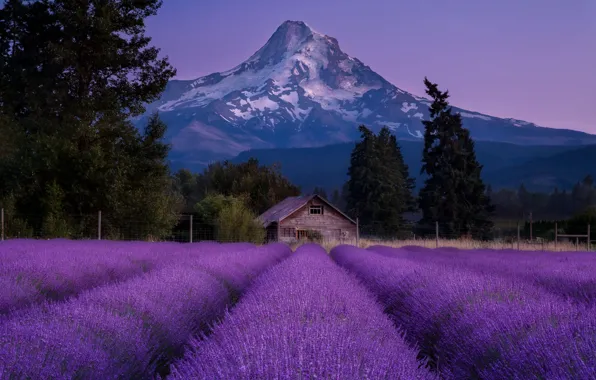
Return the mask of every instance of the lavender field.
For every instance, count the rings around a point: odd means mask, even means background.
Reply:
[[[0,379],[497,379],[596,379],[596,255],[582,252],[536,252],[442,249],[337,246],[329,254],[318,245],[303,245],[294,252],[281,243],[268,245],[201,243],[191,244],[55,240],[49,241],[15,240],[0,243]]]

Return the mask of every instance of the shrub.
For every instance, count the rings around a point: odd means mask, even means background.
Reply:
[[[244,199],[240,197],[228,196],[220,194],[211,194],[206,197],[200,202],[196,204],[195,209],[198,215],[199,222],[211,228],[211,232],[213,239],[221,242],[237,242],[241,241],[252,242],[258,244],[262,244],[265,239],[266,233],[262,225],[257,221],[255,216],[246,205]]]

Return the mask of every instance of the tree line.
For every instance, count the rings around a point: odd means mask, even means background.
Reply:
[[[494,192],[489,187],[488,192],[496,207],[495,217],[502,219],[517,220],[528,220],[531,218],[535,220],[559,220],[566,219],[579,214],[596,205],[596,187],[593,178],[589,175],[577,182],[570,191],[555,188],[551,193],[539,192],[529,192],[523,184],[517,189],[501,189]]]

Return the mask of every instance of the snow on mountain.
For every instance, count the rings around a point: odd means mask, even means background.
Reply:
[[[428,100],[397,88],[357,59],[348,55],[341,50],[336,39],[318,32],[301,21],[285,21],[275,32],[263,47],[241,64],[227,71],[213,74],[190,81],[170,81],[160,100],[149,106],[149,111],[159,110],[162,117],[168,124],[175,151],[190,154],[196,163],[236,155],[239,149],[249,148],[322,146],[327,144],[354,140],[358,137],[357,126],[364,123],[375,130],[387,125],[401,139],[423,139],[422,120],[428,117]],[[553,134],[531,123],[513,119],[503,119],[454,108],[464,119],[464,124],[477,139],[524,143],[552,143]],[[587,135],[568,130],[560,144],[579,142]],[[200,145],[201,153],[195,152]]]

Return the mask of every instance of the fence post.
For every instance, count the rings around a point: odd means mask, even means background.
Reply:
[[[591,249],[591,238],[590,223],[588,223],[587,228],[587,251],[590,251]]]
[[[102,218],[102,214],[101,210],[99,211],[98,212],[98,240],[101,240],[101,234]]]
[[[4,208],[1,208],[0,211],[0,236],[1,236],[0,240],[3,241],[4,239]]]
[[[435,226],[436,248],[439,248],[439,224],[437,220],[435,223]]]
[[[190,217],[190,221],[189,234],[190,237],[189,240],[191,244],[193,241],[193,216],[191,213]]]
[[[359,247],[359,218],[356,218],[356,246]]]
[[[521,236],[520,228],[520,224],[518,220],[517,225],[517,248],[518,252],[520,249],[520,234]]]
[[[555,222],[555,240],[554,245],[555,251],[557,251],[558,235],[558,224],[559,223]]]

